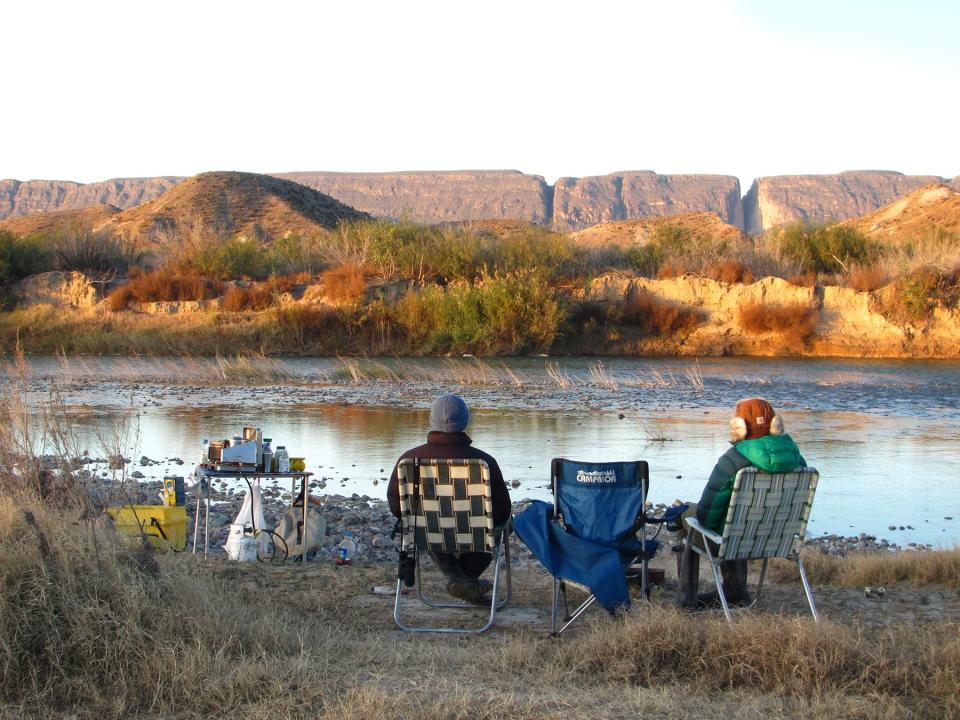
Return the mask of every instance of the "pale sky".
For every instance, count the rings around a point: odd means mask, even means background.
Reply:
[[[116,177],[192,174],[225,169],[259,172],[514,169],[547,177],[600,175],[625,170],[736,175],[747,189],[754,176],[874,169],[952,176],[960,174],[960,2],[852,0],[646,0],[384,2],[367,0],[285,2],[26,0],[2,6],[0,178],[96,181]]]

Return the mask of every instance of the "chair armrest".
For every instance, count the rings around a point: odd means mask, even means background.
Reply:
[[[722,543],[722,537],[718,534],[702,526],[696,518],[689,517],[685,519],[688,526],[693,530],[697,531],[706,538],[719,545]]]

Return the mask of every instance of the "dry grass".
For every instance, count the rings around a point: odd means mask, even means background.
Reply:
[[[804,565],[813,584],[827,584],[845,587],[860,588],[870,586],[890,586],[901,583],[917,587],[936,584],[960,588],[960,549],[947,550],[867,554],[861,553],[838,557],[819,552],[803,552]],[[772,577],[794,580],[799,578],[795,564],[784,562],[778,564]]]
[[[469,639],[405,635],[393,628],[390,599],[369,595],[370,585],[390,583],[394,566],[359,563],[346,569],[323,563],[296,565],[239,564],[172,554],[163,556],[123,543],[81,502],[53,512],[31,483],[21,483],[14,467],[32,467],[30,462],[0,466],[0,713],[41,717],[148,717],[497,718],[580,718],[645,716],[727,718],[733,716],[829,718],[846,717],[881,718],[952,717],[960,716],[960,627],[954,624],[900,625],[864,632],[862,628],[754,612],[737,617],[734,633],[719,616],[692,616],[667,607],[643,605],[621,620],[594,613],[562,640],[548,637],[545,627],[499,622],[491,636]],[[934,581],[957,579],[960,554],[921,553],[849,562],[851,568],[877,564],[868,576],[872,584],[926,565]],[[542,573],[527,571],[516,574],[517,604],[546,603],[548,579]],[[4,404],[16,416],[29,411],[15,387],[4,387]],[[10,446],[10,413],[0,425],[0,447]]]
[[[645,335],[671,336],[691,331],[701,324],[702,320],[700,315],[696,310],[684,305],[663,300],[643,290],[634,293],[615,313],[614,319],[625,325],[636,327]]]
[[[193,301],[218,297],[222,290],[222,284],[191,272],[178,272],[173,270],[161,269],[154,272],[132,276],[128,284],[113,291],[108,298],[108,307],[115,312],[126,309],[131,302],[142,303],[164,301]]]
[[[276,296],[273,287],[268,283],[254,283],[247,286],[234,285],[228,288],[223,297],[221,308],[226,312],[257,311],[267,309],[274,304]]]
[[[366,287],[366,272],[363,266],[355,263],[350,263],[325,271],[321,276],[325,297],[336,302],[347,303],[357,303],[363,298]]]
[[[858,265],[853,266],[845,279],[846,286],[860,292],[872,292],[886,285],[889,281],[889,277],[884,269],[878,264],[864,266]]]
[[[0,605],[0,700],[35,715],[80,713],[83,717],[174,716],[385,718],[626,717],[653,708],[668,716],[725,717],[744,705],[764,709],[767,717],[951,717],[960,712],[960,631],[954,626],[893,627],[868,633],[835,624],[757,614],[739,617],[733,633],[720,617],[695,617],[660,606],[646,607],[618,622],[594,612],[573,636],[554,641],[544,630],[501,625],[493,636],[471,640],[403,635],[392,630],[387,601],[365,602],[371,583],[383,584],[392,567],[356,565],[345,573],[327,565],[317,568],[238,566],[215,561],[202,564],[189,556],[152,556],[118,544],[105,526],[85,529],[37,507],[18,506],[6,498],[0,500]],[[520,575],[521,603],[530,594]]]
[[[787,345],[793,347],[809,345],[816,327],[817,314],[815,309],[805,304],[797,303],[782,305],[749,302],[740,305],[738,315],[739,323],[745,331],[752,334],[777,333]]]
[[[657,278],[662,279],[668,279],[682,276],[691,272],[699,276],[727,283],[752,283],[756,278],[756,274],[753,268],[741,259],[737,258],[723,258],[709,262],[699,262],[692,265],[683,258],[679,259],[674,258],[664,261],[657,272]]]

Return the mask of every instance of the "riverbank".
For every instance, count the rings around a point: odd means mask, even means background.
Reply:
[[[630,717],[653,712],[669,717],[726,718],[748,714],[773,718],[884,718],[955,717],[960,710],[958,553],[898,553],[880,556],[885,566],[903,555],[943,559],[953,575],[888,583],[882,596],[843,583],[847,571],[820,576],[824,568],[855,568],[863,555],[811,563],[814,589],[824,623],[818,628],[809,620],[801,587],[783,566],[774,569],[760,609],[737,614],[734,633],[718,614],[685,614],[672,609],[669,581],[647,605],[633,588],[634,611],[617,620],[596,609],[559,641],[548,636],[550,578],[534,564],[518,559],[514,567],[514,599],[488,635],[470,640],[405,634],[392,624],[392,596],[372,593],[373,587],[394,585],[395,563],[364,560],[343,568],[326,561],[297,564],[245,563],[138,552],[112,541],[108,528],[33,504],[23,505],[0,499],[0,590],[6,622],[0,625],[0,709],[9,716],[142,717],[197,718],[201,717],[450,718]],[[659,560],[669,572],[672,556]]]
[[[868,293],[841,286],[802,286],[772,276],[750,283],[729,283],[688,274],[670,279],[651,279],[614,272],[577,284],[547,288],[534,279],[491,282],[474,287],[401,284],[397,287],[368,289],[357,301],[329,299],[321,286],[306,286],[280,296],[261,310],[227,311],[222,299],[139,303],[114,313],[105,301],[82,307],[44,303],[0,314],[0,347],[11,351],[17,343],[30,353],[210,356],[260,355],[391,355],[411,357],[468,353],[493,357],[531,354],[670,357],[761,357],[960,358],[960,309],[918,296],[916,307],[904,305],[903,289],[890,285]]]

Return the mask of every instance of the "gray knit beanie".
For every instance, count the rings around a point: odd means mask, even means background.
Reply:
[[[432,404],[430,415],[430,430],[449,433],[465,431],[470,419],[468,407],[461,397],[451,394],[438,397]]]

